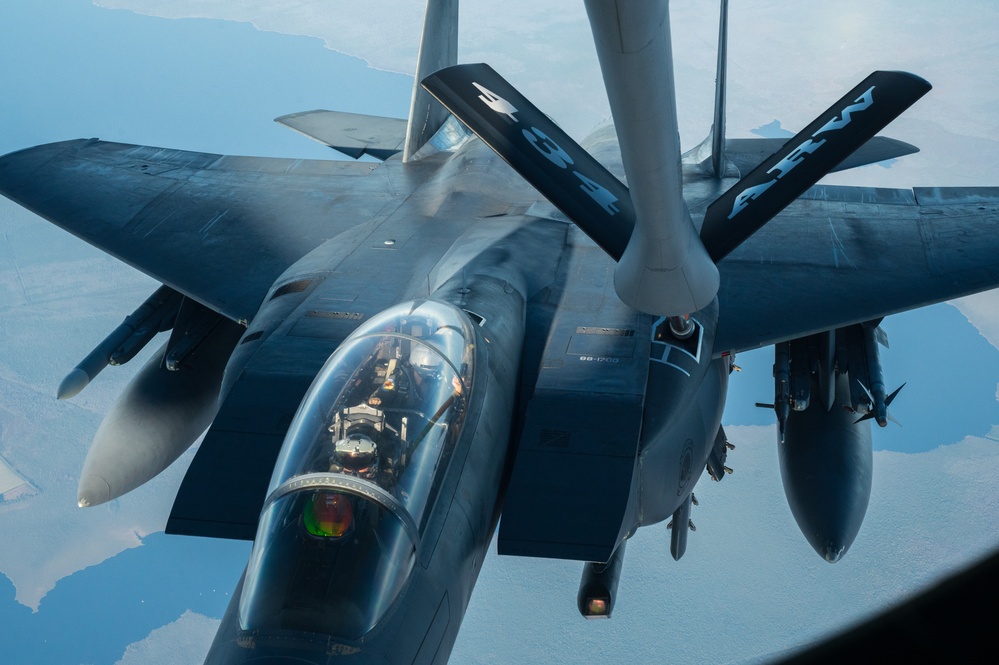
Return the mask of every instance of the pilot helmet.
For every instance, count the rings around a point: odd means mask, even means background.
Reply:
[[[425,343],[415,343],[414,341],[410,355],[410,362],[414,368],[422,374],[428,375],[436,372],[439,368],[442,361],[439,353]]]
[[[335,460],[342,468],[344,473],[366,479],[374,479],[378,470],[378,449],[376,443],[366,434],[360,432],[348,433],[346,437],[336,442],[335,447]]]

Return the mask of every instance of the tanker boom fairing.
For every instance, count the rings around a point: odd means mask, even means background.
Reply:
[[[693,490],[701,475],[724,479],[731,446],[720,424],[735,352],[774,344],[774,401],[781,472],[790,508],[808,542],[830,563],[842,557],[861,527],[871,487],[871,420],[884,427],[898,390],[888,393],[879,358],[883,316],[999,285],[999,238],[989,212],[999,204],[999,189],[875,189],[816,185],[825,173],[911,153],[913,146],[874,135],[930,88],[923,79],[901,72],[875,72],[787,143],[724,137],[726,22],[723,3],[715,119],[709,140],[683,156],[678,144],[667,2],[585,1],[614,118],[580,145],[487,65],[456,65],[457,1],[430,0],[409,120],[310,110],[278,120],[332,148],[385,161],[358,163],[232,157],[87,140],[41,145],[0,158],[0,193],[156,278],[163,286],[72,371],[58,391],[62,399],[81,390],[105,365],[126,362],[159,331],[171,336],[130,384],[96,434],[80,480],[80,505],[95,505],[121,495],[160,472],[208,429],[178,493],[166,528],[172,533],[254,540],[252,555],[207,658],[210,663],[247,663],[269,658],[326,664],[348,654],[352,663],[446,662],[501,510],[500,553],[584,561],[576,604],[585,618],[608,618],[616,604],[627,539],[640,527],[671,521],[670,552],[677,560],[693,547]],[[839,244],[828,253],[830,227]]]

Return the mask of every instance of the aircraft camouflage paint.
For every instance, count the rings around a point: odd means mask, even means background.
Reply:
[[[814,185],[827,172],[912,153],[915,147],[873,135],[930,89],[922,78],[899,72],[875,72],[788,142],[724,139],[726,2],[722,4],[715,119],[710,139],[684,156],[679,150],[667,1],[585,1],[616,126],[599,129],[580,146],[486,65],[456,65],[457,0],[430,0],[409,121],[314,110],[278,120],[353,157],[370,154],[382,164],[233,157],[85,140],[39,146],[0,158],[0,193],[165,284],[66,377],[58,396],[71,398],[108,364],[125,363],[159,331],[171,336],[129,385],[97,431],[79,482],[80,506],[92,506],[120,496],[155,476],[209,429],[177,495],[167,528],[172,533],[255,540],[251,558],[207,658],[213,664],[257,661],[430,663],[447,661],[501,509],[500,553],[585,560],[578,605],[587,618],[611,616],[627,538],[638,528],[672,518],[671,553],[678,559],[685,552],[695,485],[704,467],[716,481],[725,476],[728,445],[720,420],[735,352],[773,344],[779,458],[789,505],[807,540],[830,563],[843,556],[861,527],[871,488],[871,419],[885,426],[890,402],[877,356],[882,316],[999,285],[998,189],[942,188],[899,190]]]

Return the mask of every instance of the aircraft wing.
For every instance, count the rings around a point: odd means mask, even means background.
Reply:
[[[397,195],[389,176],[378,164],[227,156],[104,142],[93,139],[54,143],[16,152],[0,158],[0,192],[33,212],[182,293],[237,321],[251,319],[270,286],[288,266],[330,237],[371,218]]]
[[[815,186],[718,264],[721,277],[716,352],[746,350],[899,312],[999,286],[999,188],[918,188],[907,190],[828,186]]]

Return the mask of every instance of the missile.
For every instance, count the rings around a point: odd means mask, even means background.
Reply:
[[[161,286],[116,328],[67,375],[60,384],[57,391],[57,399],[62,400],[71,398],[84,389],[108,364],[117,365],[123,364],[132,358],[159,332],[169,329],[182,297],[179,293],[166,286]]]
[[[775,362],[773,368],[773,373],[775,384],[774,409],[777,416],[779,437],[783,442],[788,415],[791,410],[790,375],[790,343],[784,342],[775,345]]]
[[[888,420],[894,420],[888,412],[887,408],[898,394],[904,384],[888,395],[884,384],[882,367],[879,355],[878,342],[883,342],[886,338],[881,328],[874,326],[863,326],[863,339],[869,378],[869,387],[862,385],[873,406],[871,412],[861,417],[857,422],[873,417],[880,427],[886,427]],[[877,336],[878,331],[882,334]]]
[[[716,481],[720,481],[726,473],[732,473],[732,469],[726,466],[727,456],[728,451],[734,449],[734,445],[729,443],[722,427],[719,427],[712,449],[706,461],[706,467],[712,480]]]
[[[889,395],[886,391],[878,347],[879,343],[887,346],[887,337],[882,329],[873,323],[853,326],[846,330],[846,341],[849,360],[850,388],[850,402],[855,412],[863,414],[856,422],[873,419],[882,427],[886,427],[889,420],[897,422],[888,412],[888,408],[899,392],[902,385]]]
[[[887,408],[894,400],[901,390],[907,384],[903,383],[889,395],[886,398],[882,389],[879,393],[872,394],[862,383],[861,387],[875,406],[869,412],[854,422],[859,423],[867,419],[875,418],[880,427],[885,427],[889,420],[897,424],[901,424],[888,412]]]
[[[680,506],[673,514],[671,522],[668,526],[671,530],[670,552],[674,560],[679,560],[685,552],[687,542],[688,530],[692,531],[696,530],[690,517],[691,511],[692,500],[692,494],[686,497],[684,501]]]
[[[789,379],[790,383],[789,391],[791,396],[791,408],[796,411],[802,411],[808,408],[811,399],[812,369],[811,364],[812,349],[811,338],[800,338],[789,343],[790,373]]]
[[[577,598],[577,606],[582,616],[587,619],[606,619],[611,617],[620,576],[626,544],[626,540],[620,543],[607,563],[587,562],[584,566]]]
[[[817,359],[817,386],[819,399],[823,409],[828,412],[834,407],[836,388],[835,358],[837,348],[835,331],[826,331],[813,337]]]

